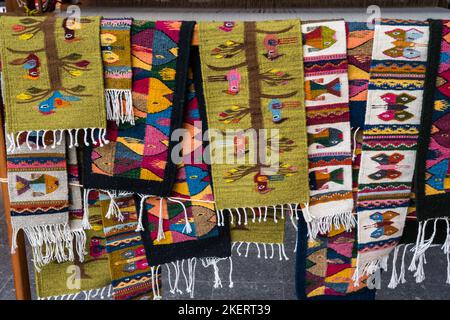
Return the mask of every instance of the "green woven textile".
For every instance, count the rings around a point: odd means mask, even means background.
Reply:
[[[248,208],[308,202],[307,147],[303,85],[302,42],[299,20],[281,21],[241,22],[209,22],[199,23],[200,37],[200,50],[210,139],[212,144],[212,174],[215,199],[218,210],[229,208]],[[245,134],[238,134],[224,139],[223,134],[228,130],[243,130]],[[279,155],[279,166],[274,166],[272,155]],[[258,143],[266,143],[267,148],[256,147]],[[251,132],[256,133],[257,139],[251,137]],[[267,129],[265,134],[262,129]]]

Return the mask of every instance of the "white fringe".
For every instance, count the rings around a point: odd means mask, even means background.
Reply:
[[[82,225],[83,229],[88,230],[92,229],[92,227],[89,221],[89,204],[88,200],[89,194],[93,189],[83,189],[83,214]]]
[[[116,121],[117,124],[128,122],[133,125],[135,124],[134,119],[134,115],[132,101],[132,94],[131,90],[111,89],[105,89],[105,95],[107,114],[107,119],[109,120]]]
[[[80,295],[84,295],[84,300],[91,300],[91,299],[96,297],[100,297],[100,299],[111,298],[112,296],[112,286],[110,285],[102,288],[80,291],[73,294],[64,294],[59,296],[39,297],[36,299],[41,300],[79,300],[77,299]]]
[[[309,225],[309,234],[310,238],[315,239],[319,233],[322,234],[326,234],[334,229],[340,229],[342,225],[346,231],[351,231],[356,225],[356,218],[351,211],[349,212],[343,212],[329,216],[326,216],[318,218],[312,217],[311,221],[307,222]]]
[[[273,259],[275,256],[275,244],[278,248],[278,250],[279,260],[282,261],[283,259],[287,261],[289,260],[289,258],[286,254],[285,249],[285,245],[282,243],[267,243],[247,242],[239,241],[237,242],[232,242],[231,251],[236,247],[236,252],[238,256],[242,256],[242,254],[240,250],[243,245],[246,245],[246,249],[245,252],[244,257],[248,257],[249,249],[251,245],[255,245],[258,251],[257,256],[257,258],[261,258],[261,250],[260,245],[263,246],[264,252],[264,258],[268,260],[267,250],[266,245],[270,245],[271,249],[271,254],[270,259]]]
[[[267,221],[268,212],[269,208],[267,205],[263,207],[245,207],[239,208],[221,209],[223,210],[216,209],[217,221],[218,226],[225,226],[224,211],[228,212],[230,219],[230,224],[247,225],[250,219],[254,223],[259,222],[259,223]],[[297,228],[296,224],[293,219],[295,214],[295,220],[299,220],[297,210],[299,204],[292,204],[288,203],[288,204],[270,206],[273,210],[273,219],[275,223],[278,223],[280,218],[283,220],[285,219],[285,206],[287,206],[290,211],[290,217],[295,229]]]
[[[38,271],[44,266],[55,260],[60,263],[66,261],[73,260],[73,235],[67,222],[62,224],[42,225],[20,227],[12,226],[12,242],[11,253],[14,254],[17,247],[17,235],[19,230],[22,229],[31,245],[34,259],[33,260],[35,266]]]
[[[379,270],[380,269],[387,271],[388,267],[388,261],[389,255],[387,255],[368,262],[364,265],[361,267],[358,262],[354,274],[352,278],[353,281],[355,286],[359,286],[359,281],[361,277],[365,275],[369,276],[373,274]]]
[[[45,149],[48,147],[55,149],[57,145],[61,145],[65,132],[69,137],[68,147],[71,148],[79,146],[79,136],[78,134],[80,130],[84,130],[84,143],[86,146],[93,145],[102,147],[110,142],[106,138],[106,128],[76,128],[74,129],[66,129],[44,130],[37,130],[27,131],[25,143],[29,150],[40,150],[41,147],[39,142],[41,139],[42,148]],[[21,149],[22,145],[20,145],[19,138],[25,131],[20,131],[15,134],[13,133],[6,134],[7,142],[7,152],[10,153]],[[50,145],[46,145],[44,137],[47,132],[52,132],[53,136],[53,143]],[[30,137],[32,133],[35,133],[36,141],[32,145]],[[89,141],[89,136],[90,138],[90,144]]]
[[[447,233],[445,241],[441,248],[443,252],[447,257],[447,278],[446,283],[450,285],[450,256],[449,258],[450,250],[450,224],[447,218],[437,218],[435,219],[429,219],[422,222],[419,222],[417,239],[415,246],[410,250],[414,253],[413,258],[409,267],[408,270],[415,271],[414,276],[417,283],[422,283],[425,279],[425,274],[424,265],[427,263],[426,258],[426,251],[431,247],[438,246],[432,244],[436,235],[437,229],[437,222],[440,220],[445,220],[447,227]],[[433,222],[433,231],[429,239],[425,239],[426,233],[426,227],[429,222]]]
[[[219,274],[219,269],[217,264],[219,261],[226,260],[230,258],[230,265],[229,282],[229,286],[231,289],[234,285],[234,284],[232,280],[232,272],[233,270],[231,257],[220,258],[216,257],[205,257],[207,258],[202,258],[200,259],[204,268],[206,268],[210,266],[213,266],[214,274],[214,283],[213,287],[216,289],[218,288],[222,288],[222,281]]]

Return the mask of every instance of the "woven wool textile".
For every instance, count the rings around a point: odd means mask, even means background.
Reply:
[[[100,17],[84,17],[77,21],[75,19],[59,18],[55,16],[41,17],[10,17],[4,16],[0,18],[1,41],[1,56],[3,63],[3,73],[4,97],[7,133],[14,135],[22,131],[88,129],[100,129],[100,138],[106,126],[106,117],[103,87],[102,66],[100,50]]]
[[[366,22],[348,22],[347,25],[348,30],[347,37],[348,78],[349,82],[349,103],[351,123],[351,128],[363,128],[364,124],[369,78],[370,66],[373,42],[373,38],[374,32],[370,25]]]
[[[312,239],[307,236],[307,225],[301,215],[298,225],[298,239],[296,251],[296,288],[298,300],[375,300],[375,290],[369,290],[366,286],[365,281],[357,287],[353,284],[352,277],[356,267],[356,258],[357,254],[355,236],[355,231],[347,232],[342,228],[339,230],[333,230],[326,235],[318,235],[316,239]]]
[[[430,218],[448,217],[450,201],[450,141],[447,143],[450,130],[450,22],[438,20],[432,21],[430,56],[430,61],[439,61],[433,69],[431,64],[430,70],[427,74],[427,84],[425,97],[421,128],[421,139],[419,140],[416,170],[417,217],[421,222]]]
[[[202,154],[205,146],[199,126],[206,128],[205,108],[201,94],[201,75],[199,63],[198,49],[193,49],[192,59],[193,76],[189,77],[183,128],[189,133],[190,137],[183,141],[182,161],[178,166],[177,176],[172,192],[172,198],[164,199],[148,198],[144,204],[144,220],[145,229],[143,233],[150,262],[155,261],[159,264],[197,257],[226,257],[230,255],[230,244],[228,226],[224,221],[219,221],[214,208],[214,201],[209,170],[209,166],[200,159],[196,159],[196,154]]]
[[[214,192],[217,209],[259,207],[308,202],[305,114],[303,102],[303,74],[300,24],[298,20],[247,22],[211,22],[199,23],[200,51],[210,138],[212,146],[212,173]],[[279,154],[279,166],[271,166],[272,162],[261,154]],[[225,140],[223,135],[229,129],[237,135],[228,135]],[[261,129],[267,129],[266,134]]]
[[[95,204],[100,206],[104,227],[104,232],[106,239],[106,252],[108,253],[110,270],[112,281],[112,295],[117,300],[140,299],[138,300],[153,299],[156,294],[156,286],[160,287],[159,273],[153,268],[149,266],[140,233],[136,232],[138,216],[136,212],[136,207],[133,196],[120,197],[115,200],[121,211],[123,216],[123,221],[119,221],[116,217],[106,217],[110,200],[108,196],[95,191],[90,193],[90,200]]]
[[[43,267],[41,271],[36,273],[36,284],[37,296],[41,298],[57,297],[70,299],[83,298],[87,300],[94,298],[108,298],[111,294],[110,290],[111,278],[108,266],[108,256],[106,252],[106,244],[103,229],[101,211],[101,207],[92,203],[88,220],[92,228],[86,231],[87,240],[86,244],[87,248],[82,263],[77,255],[73,262],[69,262],[59,263],[53,262]]]
[[[423,90],[426,67],[429,30],[427,22],[392,20],[383,20],[375,25],[375,29],[366,117],[365,122],[361,160],[362,166],[359,173],[358,204],[358,264],[355,280],[365,274],[373,274],[379,267],[386,268],[388,255],[398,243],[402,235],[410,199],[411,186],[413,177],[423,97]]]
[[[120,190],[160,196],[169,196],[175,179],[176,171],[176,165],[169,156],[176,142],[170,139],[171,133],[182,126],[183,104],[186,86],[187,71],[193,26],[193,22],[165,21],[134,21],[132,29],[133,101],[135,124],[124,123],[119,125],[109,120],[107,135],[110,143],[102,147],[94,148],[91,153],[86,151],[84,185],[90,188]]]
[[[355,223],[352,213],[353,207],[352,184],[351,138],[349,106],[349,96],[346,48],[346,29],[344,21],[328,21],[324,22],[302,23],[304,54],[305,82],[305,99],[307,120],[309,172],[309,182],[310,194],[309,207],[303,210],[306,219],[311,225],[313,238],[318,233],[325,233],[331,230],[332,225],[344,225],[347,230],[351,229]]]
[[[131,31],[132,19],[123,18],[119,19],[101,19],[101,44],[105,85],[105,93],[107,113],[107,119],[111,120],[134,123],[134,119],[132,103],[132,77],[131,54]]]
[[[12,251],[16,249],[16,239],[18,231],[22,229],[30,243],[34,254],[34,262],[37,267],[44,265],[55,259],[60,262],[68,260],[70,256],[66,250],[72,251],[72,237],[68,223],[69,219],[68,210],[69,203],[68,194],[67,169],[65,147],[65,143],[55,147],[43,149],[42,138],[36,140],[36,136],[31,136],[28,142],[34,150],[27,149],[25,141],[19,141],[20,147],[7,155],[8,187],[11,210],[11,218],[13,237]]]

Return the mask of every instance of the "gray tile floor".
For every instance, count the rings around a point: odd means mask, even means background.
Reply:
[[[233,270],[232,277],[234,284],[234,288],[229,288],[229,261],[223,261],[218,264],[220,269],[219,273],[222,280],[222,288],[213,288],[214,277],[212,267],[204,268],[198,261],[196,270],[195,293],[195,299],[203,300],[214,299],[218,300],[239,299],[290,300],[295,299],[295,284],[294,265],[295,255],[293,251],[295,243],[295,233],[291,223],[286,223],[286,252],[289,257],[289,261],[257,259],[257,251],[255,247],[250,248],[248,257],[233,255]],[[377,291],[377,299],[381,300],[404,299],[412,300],[443,299],[450,299],[450,285],[445,284],[447,263],[446,258],[439,248],[431,248],[427,258],[427,264],[425,268],[427,279],[421,284],[416,284],[410,272],[407,273],[407,283],[393,290],[386,287],[389,282],[390,273],[382,274],[381,289]],[[8,300],[15,299],[15,294],[9,254],[10,250],[7,242],[5,218],[2,210],[0,214],[0,300]],[[163,267],[163,299],[190,299],[186,292],[174,296],[170,294],[167,279],[167,270]],[[31,272],[32,291],[33,297],[35,297],[33,281],[35,276]],[[180,289],[185,291],[184,280],[180,280]],[[407,255],[407,262],[412,257]]]

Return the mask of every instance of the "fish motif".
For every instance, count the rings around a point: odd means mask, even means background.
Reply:
[[[391,155],[384,153],[380,153],[370,158],[379,164],[376,167],[378,171],[367,176],[374,180],[380,180],[385,178],[393,180],[396,179],[402,175],[402,172],[398,171],[398,169],[405,168],[409,168],[409,165],[399,165],[398,163],[404,159],[404,155],[398,153],[394,153]]]
[[[409,107],[405,105],[417,99],[415,97],[406,93],[399,94],[391,93],[385,93],[380,98],[388,105],[384,106],[374,106],[374,108],[382,107],[386,109],[386,111],[382,113],[377,116],[380,120],[388,121],[395,120],[402,122],[412,118],[415,115],[405,110]]]
[[[314,27],[308,27],[307,32],[303,37],[303,43],[311,48],[307,48],[308,52],[312,52],[319,51],[329,48],[337,42],[336,31],[327,26],[318,26]]]
[[[431,137],[440,145],[446,148],[450,148],[450,113],[448,113],[443,116],[437,120],[433,122],[432,128],[432,132]]]
[[[80,100],[80,98],[74,96],[64,95],[59,91],[55,91],[49,98],[43,101],[39,104],[37,108],[42,114],[46,115],[50,115],[54,113],[56,108],[59,108],[72,105],[71,104],[71,102]]]
[[[19,196],[30,190],[32,191],[32,196],[37,197],[44,196],[51,193],[55,191],[59,188],[59,178],[46,174],[36,174],[31,174],[31,179],[26,179],[22,177],[16,175],[16,189]]]
[[[331,128],[316,128],[314,133],[308,133],[308,141],[309,145],[318,144],[317,149],[321,149],[335,146],[343,141],[343,132],[338,129],[330,127]]]
[[[400,230],[392,225],[395,223],[391,220],[400,215],[400,214],[394,211],[387,211],[383,213],[377,212],[370,215],[371,220],[376,222],[370,225],[364,226],[364,229],[375,228],[377,229],[371,233],[371,237],[376,239],[382,236],[391,236]]]
[[[209,185],[210,181],[210,177],[208,171],[203,170],[197,166],[185,165],[186,176],[186,180],[188,185],[190,197],[196,195],[200,193]]]
[[[116,62],[120,60],[120,58],[117,54],[113,52],[114,47],[113,44],[117,41],[117,37],[114,35],[110,33],[102,33],[100,37],[101,37],[101,42],[102,60],[106,63],[111,64]]]
[[[328,183],[332,182],[343,185],[344,175],[344,168],[339,168],[334,170],[330,172],[327,168],[317,170],[309,172],[309,182],[310,190],[321,190],[329,188]]]
[[[176,43],[168,36],[163,32],[156,29],[154,35],[153,43],[157,43],[158,45],[153,47],[152,52],[152,63],[154,66],[158,66],[166,64],[172,61],[177,58],[178,54],[178,48]]]
[[[133,250],[126,250],[119,255],[125,260],[116,262],[115,265],[124,264],[123,271],[129,273],[133,272],[137,270],[146,270],[149,266],[148,262],[146,258],[144,246]]]
[[[391,43],[395,46],[382,52],[389,57],[396,58],[403,57],[408,59],[412,59],[420,57],[421,53],[414,48],[417,46],[416,40],[417,40],[423,37],[423,32],[414,28],[406,30],[398,28],[385,32],[385,34],[396,40]]]
[[[449,174],[450,170],[449,165],[450,162],[448,158],[439,162],[431,167],[427,169],[426,176],[426,183],[433,188],[437,190],[441,191],[446,189],[446,185],[448,185],[450,176]]]
[[[330,94],[340,98],[341,94],[341,88],[340,79],[336,78],[327,83],[324,84],[324,78],[319,78],[321,79],[307,80],[305,82],[305,99],[312,101],[321,101],[325,100],[325,94]]]

